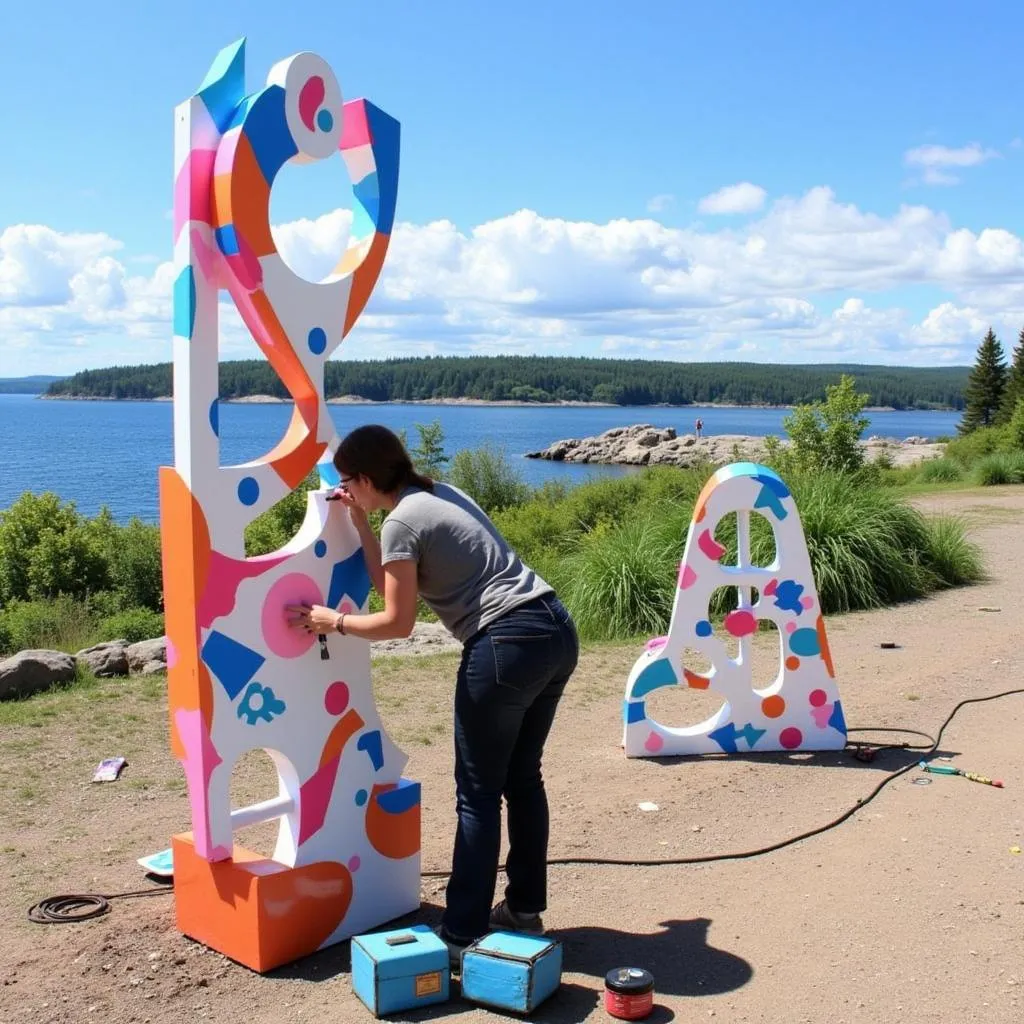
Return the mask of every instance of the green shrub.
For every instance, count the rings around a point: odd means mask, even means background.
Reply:
[[[110,583],[125,608],[139,607],[159,610],[162,606],[162,564],[159,527],[145,524],[137,518],[133,518],[127,526],[117,529],[109,554],[109,575]]]
[[[503,449],[493,445],[486,445],[476,449],[460,451],[456,453],[447,477],[448,482],[466,492],[489,514],[523,504],[531,495],[531,489],[523,480],[518,470],[511,465]]]
[[[981,486],[993,486],[1024,483],[1024,452],[997,452],[982,459],[974,466],[974,479]]]
[[[96,642],[120,639],[126,639],[130,644],[164,635],[165,630],[163,614],[146,607],[133,607],[107,617],[100,622],[96,631]]]
[[[937,459],[926,460],[921,463],[916,477],[922,482],[929,483],[949,483],[964,480],[965,472],[963,464],[947,455]]]
[[[945,449],[944,457],[958,460],[966,466],[971,466],[986,456],[1000,451],[1004,451],[1011,447],[1009,431],[1007,427],[981,427],[950,442]]]
[[[838,384],[826,386],[826,400],[806,405],[798,405],[782,423],[792,442],[791,450],[782,455],[784,461],[791,461],[796,468],[807,471],[853,472],[864,463],[864,452],[858,442],[869,421],[862,413],[869,400],[868,394],[858,394],[855,390],[855,378],[844,373]],[[780,454],[777,449],[772,455],[777,458]]]
[[[966,538],[966,525],[961,518],[949,515],[938,515],[926,519],[929,542],[927,552],[928,560],[938,579],[940,586],[951,587],[974,583],[986,578],[980,548]]]
[[[1017,401],[1007,427],[1010,443],[1014,449],[1020,450],[1024,450],[1024,397]]]
[[[306,492],[320,488],[319,474],[314,469],[298,487],[252,521],[245,529],[244,540],[246,555],[252,557],[276,551],[292,540],[301,526],[306,514],[308,501]]]
[[[51,600],[22,601],[16,600],[8,604],[0,613],[0,640],[4,645],[4,653],[9,654],[28,649],[53,649],[73,653],[91,644],[95,633],[96,621],[86,602],[67,595],[63,595]]]

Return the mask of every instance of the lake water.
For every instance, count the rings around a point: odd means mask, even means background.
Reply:
[[[53,490],[64,499],[74,501],[82,514],[94,515],[104,503],[122,522],[135,514],[147,521],[157,521],[157,467],[173,464],[171,402],[43,401],[34,396],[0,394],[0,509],[8,506],[23,492]],[[539,450],[560,439],[595,435],[613,427],[639,423],[675,428],[680,434],[692,431],[695,418],[701,416],[707,434],[781,435],[785,409],[675,407],[498,407],[399,404],[393,405],[331,405],[331,413],[341,435],[361,424],[378,421],[396,430],[406,429],[410,444],[419,439],[414,424],[441,421],[447,454],[489,443],[501,444],[526,481],[536,485],[550,478],[573,484],[594,476],[628,473],[623,467],[576,465],[521,458],[524,453]],[[279,440],[291,415],[291,405],[222,404],[219,415],[222,464],[236,464],[261,456]],[[873,412],[867,433],[893,437],[953,435],[961,414],[954,412]]]

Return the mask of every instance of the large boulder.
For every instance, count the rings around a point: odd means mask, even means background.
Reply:
[[[107,678],[127,676],[130,669],[127,651],[127,640],[119,639],[98,644],[80,651],[75,656],[76,660],[84,663],[97,678]]]
[[[76,661],[70,654],[48,650],[26,650],[0,662],[0,700],[22,697],[47,689],[55,684],[74,681],[76,674]]]
[[[138,642],[127,647],[127,655],[130,671],[134,673],[141,673],[145,670],[147,674],[166,668],[166,636]],[[161,663],[164,668],[156,669],[151,666],[155,662]]]

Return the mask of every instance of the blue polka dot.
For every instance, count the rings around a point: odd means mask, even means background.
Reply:
[[[327,545],[325,541],[321,539],[316,542],[314,546],[314,552],[317,558],[323,558],[327,551]]]
[[[219,437],[219,400],[215,399],[212,403],[209,410],[209,420],[214,434]]]
[[[245,477],[239,482],[238,489],[238,496],[240,501],[247,506],[251,506],[256,503],[259,498],[260,491],[258,482],[252,477]]]
[[[325,109],[321,109],[317,115],[317,124],[321,131],[328,132],[332,130],[334,122],[333,117],[329,110]]]
[[[696,623],[695,628],[696,635],[700,637],[706,637],[711,635],[713,630],[710,622],[706,620],[701,620]]]
[[[818,635],[815,628],[802,628],[794,631],[790,636],[790,647],[793,653],[800,656],[809,657],[820,654],[820,647]]]
[[[314,354],[319,355],[325,351],[327,340],[325,331],[319,327],[312,328],[308,335],[308,344],[310,349]]]
[[[369,795],[365,789],[361,789],[355,793],[355,801],[359,807],[366,804]]]

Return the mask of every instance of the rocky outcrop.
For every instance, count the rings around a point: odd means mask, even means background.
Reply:
[[[685,468],[701,465],[718,465],[747,459],[756,460],[764,456],[764,438],[746,435],[715,435],[699,438],[692,435],[678,436],[673,428],[658,428],[650,424],[637,424],[632,426],[613,428],[595,437],[559,440],[542,451],[528,453],[526,457],[578,463],[633,465],[672,465]],[[941,456],[945,446],[916,437],[904,441],[872,437],[861,442],[869,461],[884,455],[897,466]]]
[[[131,668],[127,652],[128,644],[126,640],[120,639],[98,644],[80,651],[75,656],[75,660],[84,663],[96,678],[109,678],[127,676]]]
[[[61,652],[46,650],[26,650],[0,662],[0,699],[9,699],[23,697],[45,690],[56,684],[71,682],[76,678],[76,662],[72,656]]]
[[[152,674],[156,672],[166,670],[166,636],[142,641],[129,645],[126,652],[130,670],[134,674]]]

